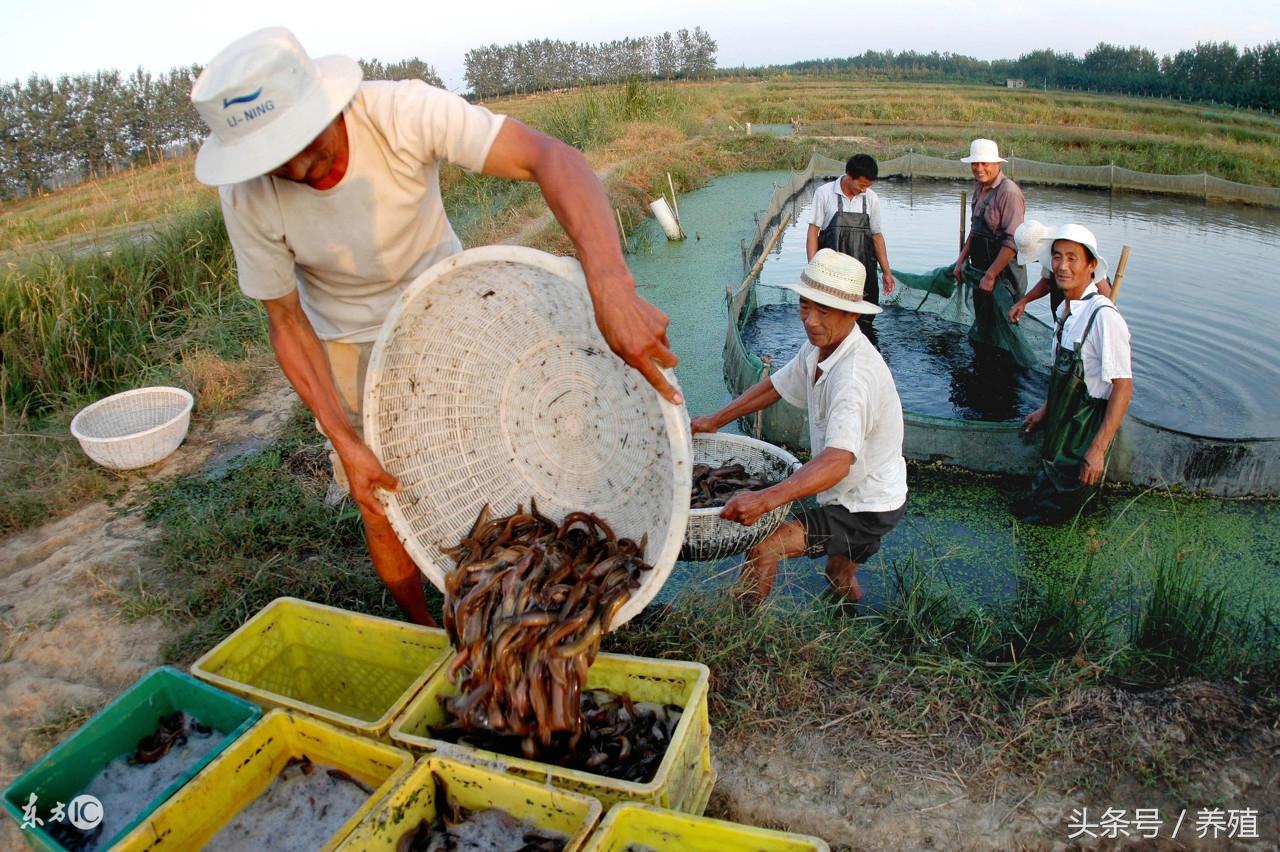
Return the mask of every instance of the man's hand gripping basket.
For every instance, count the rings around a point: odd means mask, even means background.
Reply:
[[[750,527],[719,518],[722,507],[691,509],[680,558],[689,561],[711,561],[744,552],[769,535],[785,520],[791,504],[787,503],[768,512]],[[771,444],[745,436],[725,433],[703,434],[694,435],[692,441],[694,463],[706,464],[714,468],[735,462],[743,465],[747,475],[758,475],[774,483],[786,479],[801,463],[787,451]]]

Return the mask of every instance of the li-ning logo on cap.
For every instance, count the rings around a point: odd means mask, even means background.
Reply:
[[[255,100],[261,95],[263,88],[261,87],[252,93],[232,98],[223,98],[223,109],[226,109],[233,105],[243,103],[249,103]]]

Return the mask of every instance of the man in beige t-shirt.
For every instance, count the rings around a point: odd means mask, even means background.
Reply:
[[[441,160],[498,177],[537,181],[553,213],[577,247],[601,332],[612,349],[674,404],[682,400],[660,371],[677,363],[666,338],[667,316],[639,296],[622,256],[607,199],[584,157],[573,147],[419,81],[362,83],[359,64],[342,55],[312,59],[287,29],[271,27],[238,39],[211,61],[193,86],[192,101],[212,131],[196,159],[196,178],[220,188],[223,211],[235,254],[241,290],[266,307],[271,342],[283,371],[331,442],[363,518],[373,564],[406,615],[417,623],[432,624],[418,569],[391,528],[375,490],[399,486],[362,439],[353,409],[358,407],[360,366],[387,313],[405,287],[432,264],[462,250],[441,204],[438,175]]]

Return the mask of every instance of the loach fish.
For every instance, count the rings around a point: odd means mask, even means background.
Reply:
[[[700,463],[693,465],[690,509],[722,507],[739,492],[761,490],[775,484],[758,475],[748,475],[743,465],[738,463],[730,463],[714,469],[708,464]]]
[[[585,688],[588,671],[602,639],[651,566],[643,558],[648,539],[619,538],[604,520],[589,512],[571,512],[558,524],[542,514],[533,500],[527,513],[521,504],[512,515],[497,518],[486,504],[462,542],[447,551],[456,563],[445,579],[444,624],[457,654],[447,670],[450,681],[458,686],[458,695],[440,698],[447,721],[432,734],[488,749],[640,781],[650,780],[672,737],[680,714],[661,707],[641,713],[630,697]]]

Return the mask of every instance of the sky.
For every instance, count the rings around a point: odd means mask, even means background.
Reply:
[[[1194,46],[1197,41],[1231,41],[1240,48],[1280,40],[1280,5],[1273,0],[1221,0],[1212,4],[1182,0],[1082,0],[1068,4],[1023,0],[988,0],[984,4],[919,0],[892,3],[737,0],[654,0],[621,7],[604,0],[437,2],[418,0],[362,0],[336,14],[341,4],[294,0],[224,0],[194,5],[113,0],[0,0],[0,80],[10,81],[36,74],[50,78],[115,68],[127,74],[139,66],[154,73],[194,63],[205,64],[227,43],[262,26],[284,25],[292,29],[313,57],[334,53],[389,62],[417,56],[433,65],[451,90],[465,91],[464,56],[473,47],[543,38],[597,42],[701,26],[718,43],[720,67],[751,66],[857,54],[869,49],[955,52],[983,59],[1011,58],[1041,47],[1082,54],[1100,41],[1151,48],[1159,55]]]

